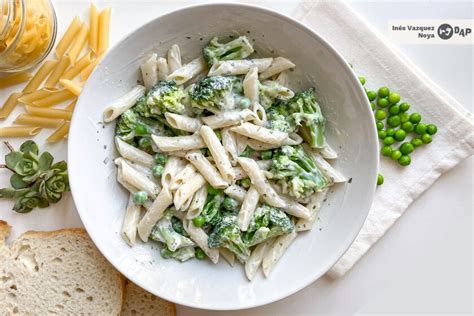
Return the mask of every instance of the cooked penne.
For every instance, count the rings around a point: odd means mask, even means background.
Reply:
[[[189,151],[182,150],[184,151],[171,151],[166,153],[170,156],[178,157],[183,158],[184,158],[188,152]]]
[[[330,145],[326,143],[324,147],[320,149],[316,148],[313,148],[313,151],[314,150],[320,154],[324,159],[336,159],[338,158],[338,154]]]
[[[238,126],[232,127],[230,129],[231,131],[248,137],[265,143],[273,144],[277,145],[281,145],[284,140],[288,138],[288,134],[277,130],[271,130],[251,123],[245,122]]]
[[[286,87],[287,86],[288,86],[290,81],[289,78],[289,71],[287,70],[283,71],[282,71],[277,77],[275,81],[281,85]]]
[[[202,121],[207,125],[213,129],[218,129],[220,128],[232,126],[237,124],[255,119],[255,115],[250,109],[240,110],[233,110],[217,113],[219,114],[203,117],[202,116]]]
[[[180,186],[190,178],[196,173],[196,168],[190,163],[189,163],[173,177],[170,184],[169,185],[170,190],[173,191],[180,187]]]
[[[258,59],[242,60],[237,60],[219,61],[213,64],[209,71],[208,76],[225,75],[223,76],[232,75],[243,75],[248,73],[252,67],[257,67],[259,73],[264,71],[272,65],[273,58],[262,58]]]
[[[122,140],[118,137],[115,137],[115,144],[116,148],[120,155],[126,159],[138,164],[151,168],[154,166],[154,158],[149,154],[129,144]]]
[[[164,58],[161,57],[157,59],[157,64],[158,80],[166,80],[166,79],[169,74],[169,68],[167,62],[168,61]]]
[[[248,177],[244,170],[240,167],[233,167],[234,172],[236,176],[235,181],[240,180]]]
[[[162,151],[166,152],[173,151],[177,151],[198,149],[206,147],[206,145],[198,133],[192,135],[186,136],[179,136],[175,137],[161,136],[152,135],[151,137],[157,147]]]
[[[235,257],[234,253],[233,253],[229,250],[225,248],[219,248],[219,252],[222,257],[228,262],[231,267],[233,267],[235,263]]]
[[[89,30],[89,29],[86,23],[83,23],[80,30],[77,35],[74,42],[70,48],[68,54],[70,61],[71,65],[73,66],[75,65],[79,55],[86,43],[88,38]]]
[[[136,188],[147,193],[150,198],[155,198],[158,192],[158,188],[156,184],[152,181],[145,175],[141,173],[124,160],[116,160],[119,169],[121,169],[121,173],[124,180],[131,185]]]
[[[76,96],[79,96],[81,92],[83,83],[77,83],[67,79],[60,79],[60,83],[63,87]]]
[[[259,89],[258,72],[258,68],[256,67],[252,67],[246,75],[243,81],[243,88],[245,97],[246,97],[250,100],[252,104],[255,104],[259,102]]]
[[[199,216],[202,211],[206,201],[207,195],[207,186],[203,185],[194,195],[191,203],[186,214],[186,218],[188,219],[192,219],[198,216]]]
[[[265,126],[267,122],[267,118],[265,109],[262,105],[258,103],[254,103],[252,106],[252,110],[254,114],[254,118],[253,120],[255,125],[260,126]]]
[[[66,55],[62,55],[59,60],[55,67],[47,79],[44,85],[47,88],[54,89],[59,80],[71,63],[71,60],[67,54]]]
[[[174,199],[173,201],[176,208],[180,209],[183,204],[190,198],[194,195],[194,193],[200,189],[206,182],[204,178],[199,173],[195,173],[192,178],[187,179],[176,191],[174,195]]]
[[[236,141],[237,147],[237,154],[239,157],[241,153],[246,149],[247,145],[248,138],[246,136],[235,133],[233,133],[234,137]]]
[[[20,93],[16,92],[9,95],[9,96],[5,102],[0,110],[0,120],[2,120],[7,119],[16,106],[19,98],[23,95]]]
[[[272,245],[264,257],[262,264],[264,275],[268,277],[276,264],[289,247],[297,235],[296,231],[291,232],[291,233],[284,235],[278,237]]]
[[[254,160],[249,158],[239,157],[238,162],[243,169],[249,177],[251,181],[255,188],[261,196],[264,201],[270,205],[275,207],[282,208],[287,204],[282,200],[271,186],[265,176],[263,172]]]
[[[170,125],[172,127],[176,129],[194,133],[195,132],[199,131],[200,127],[202,126],[202,122],[197,118],[193,118],[188,116],[176,114],[175,113],[167,112],[165,115],[166,120]]]
[[[263,72],[259,76],[261,80],[267,79],[284,71],[295,67],[295,64],[293,63],[289,60],[285,58],[281,57],[276,57],[273,61],[271,65]]]
[[[141,206],[134,203],[133,201],[132,194],[130,194],[122,227],[121,234],[123,239],[129,246],[133,246],[135,243],[137,231],[138,223],[140,219],[141,211]]]
[[[109,41],[110,16],[111,12],[111,8],[104,8],[106,9],[102,10],[99,16],[98,27],[98,35],[97,50],[97,54],[101,54],[107,50],[108,49]]]
[[[222,144],[226,153],[229,155],[231,164],[234,166],[237,164],[237,156],[238,158],[237,149],[237,143],[234,134],[227,128],[221,129]]]
[[[166,209],[171,205],[173,200],[170,192],[167,187],[163,187],[159,194],[156,198],[151,206],[140,221],[137,228],[140,238],[145,242],[147,241],[150,234],[154,226],[158,221],[161,217]]]
[[[14,126],[7,126],[5,127],[0,127],[0,136],[3,137],[25,137],[37,135],[41,130],[41,128],[37,127],[26,127],[20,126],[22,127]]]
[[[191,151],[187,153],[185,157],[200,173],[210,184],[212,187],[221,189],[226,188],[229,184],[221,176],[217,170],[204,156],[200,151],[196,150],[195,151]]]
[[[111,122],[124,112],[130,108],[135,104],[137,100],[145,94],[145,87],[141,86],[142,85],[138,85],[121,97],[110,104],[104,111],[104,122]]]
[[[76,62],[74,66],[67,70],[61,77],[61,79],[66,79],[70,80],[75,78],[77,76],[87,67],[92,63],[92,54],[93,53],[89,52],[86,54],[80,59]]]
[[[58,62],[58,61],[54,60],[51,60],[44,62],[42,66],[40,67],[32,78],[28,83],[23,89],[22,92],[26,94],[29,93],[36,91],[41,84],[56,66]]]
[[[51,143],[59,142],[60,141],[65,138],[69,131],[70,123],[69,121],[64,121],[62,125],[55,130],[46,140],[46,142]]]
[[[14,123],[20,125],[24,125],[40,127],[47,128],[56,128],[60,126],[63,122],[63,120],[54,118],[50,118],[35,116],[27,114],[21,114],[15,119]]]
[[[61,103],[74,97],[74,93],[73,95],[69,90],[63,89],[65,90],[57,90],[53,92],[52,92],[47,96],[45,97],[31,102],[32,105],[38,107],[48,107]]]
[[[210,152],[223,179],[229,183],[233,182],[235,177],[233,171],[232,166],[229,160],[223,147],[213,130],[208,126],[203,125],[200,129],[200,133]]]
[[[171,157],[173,156],[167,158],[167,160],[164,167],[162,176],[161,181],[162,186],[165,187],[169,187],[175,176],[185,167],[187,162],[183,159],[176,157]]]
[[[193,78],[195,76],[204,71],[208,67],[203,57],[198,57],[187,64],[176,70],[169,75],[168,74],[167,80],[175,80],[178,85],[181,85]]]
[[[97,53],[98,44],[99,22],[99,14],[100,14],[96,6],[95,6],[92,2],[90,6],[89,21],[90,29],[88,42],[89,40],[89,46],[94,53]]]
[[[236,200],[240,203],[244,203],[243,202],[247,193],[247,191],[241,187],[237,185],[233,184],[235,185],[231,185],[224,190],[224,193],[230,197]]]
[[[82,23],[79,17],[76,16],[71,23],[61,39],[57,45],[55,51],[56,57],[61,58],[62,58],[73,42],[81,28]]]
[[[140,66],[143,82],[146,89],[146,90],[150,90],[152,87],[156,85],[158,81],[157,64],[157,54],[155,53],[149,56],[144,63]]]
[[[245,271],[247,278],[251,281],[252,281],[265,256],[270,248],[270,247],[274,241],[273,237],[272,239],[267,240],[262,243],[258,244],[252,252],[248,260],[245,264]]]
[[[167,57],[167,63],[169,70],[170,73],[172,73],[178,69],[182,67],[181,56],[181,54],[180,49],[178,45],[175,44],[171,46],[172,47],[168,50]]]
[[[317,166],[328,179],[333,183],[337,183],[346,182],[347,178],[340,172],[334,168],[317,152],[305,144],[303,144],[303,147],[313,160]]]
[[[193,241],[201,248],[214,264],[217,264],[219,257],[219,249],[213,249],[209,248],[208,243],[208,237],[204,230],[200,229],[202,228],[195,227],[191,220],[184,219],[183,222],[183,226],[186,231],[190,236]]]
[[[310,212],[310,216],[307,220],[302,218],[298,220],[295,226],[297,232],[311,230],[318,216],[319,211],[321,208],[323,202],[326,198],[329,188],[324,188],[322,191],[317,193],[312,196],[310,202],[305,206]]]
[[[41,117],[57,119],[71,120],[72,116],[72,112],[60,109],[44,108],[40,108],[32,106],[26,105],[25,106],[26,112],[33,116],[37,116]]]
[[[25,72],[22,72],[18,73],[6,76],[0,77],[0,89],[19,84],[27,81],[32,77],[31,73]]]
[[[288,197],[281,194],[280,193],[279,198],[283,200],[285,204],[282,208],[286,213],[296,217],[305,219],[309,219],[311,215],[310,211],[304,206],[296,201]]]
[[[254,185],[251,185],[243,201],[237,218],[237,222],[239,227],[241,231],[247,231],[250,221],[257,206],[259,201],[260,196]]]

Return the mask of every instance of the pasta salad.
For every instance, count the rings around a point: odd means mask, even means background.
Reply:
[[[141,65],[142,83],[108,106],[104,112],[104,122],[116,121],[115,145],[120,156],[115,161],[117,168],[117,180],[130,194],[122,229],[122,237],[131,246],[135,245],[137,233],[142,242],[152,241],[161,244],[161,257],[182,261],[207,258],[216,264],[221,256],[232,266],[236,260],[244,265],[247,278],[251,281],[261,265],[266,277],[300,231],[311,230],[329,186],[347,179],[326,161],[337,158],[337,154],[327,143],[325,137],[325,118],[318,104],[314,88],[296,92],[290,89],[289,73],[296,65],[284,57],[252,58],[254,49],[251,41],[244,35],[224,43],[215,37],[203,48],[201,56],[183,65],[179,45],[173,45],[164,57],[160,57],[155,53],[149,55]]]

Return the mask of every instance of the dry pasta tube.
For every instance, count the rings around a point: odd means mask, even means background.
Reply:
[[[76,99],[73,101],[68,105],[64,108],[64,110],[69,112],[73,112],[73,111],[75,108],[77,101],[77,99]]]
[[[59,90],[54,92],[53,92],[48,96],[42,99],[37,100],[32,102],[32,105],[39,107],[49,107],[63,102],[75,96],[70,91],[66,90]]]
[[[63,120],[60,119],[43,117],[35,116],[27,114],[21,114],[15,119],[14,123],[20,125],[24,125],[40,127],[49,128],[56,128],[62,124]]]
[[[0,137],[24,137],[37,135],[41,130],[42,129],[38,127],[20,126],[6,126],[8,127],[4,127],[0,128]]]
[[[45,87],[50,88],[54,88],[65,71],[69,66],[71,62],[71,61],[68,55],[63,55],[60,59],[58,63],[51,74],[48,78],[45,83]]]
[[[58,119],[71,120],[72,116],[72,112],[67,110],[60,109],[46,108],[42,108],[31,106],[26,105],[25,108],[28,114],[29,114],[36,117],[43,117],[47,118]]]
[[[90,75],[94,69],[101,60],[103,58],[103,54],[102,54],[98,56],[97,56],[95,60],[90,63],[81,73],[81,80],[83,81],[87,80]]]
[[[61,85],[66,89],[76,96],[79,96],[81,92],[83,84],[84,83],[77,83],[67,79],[61,79],[60,82]]]
[[[18,98],[21,97],[22,93],[12,93],[7,99],[0,110],[0,120],[5,120],[3,119],[9,118],[8,117],[16,106],[17,104]]]
[[[18,100],[18,102],[25,104],[33,104],[34,101],[45,98],[51,95],[54,91],[44,88],[43,89],[21,96]]]
[[[64,55],[70,46],[73,42],[78,32],[80,31],[81,27],[81,22],[80,18],[76,16],[71,23],[56,47],[55,53],[56,52],[56,57],[60,58]]]
[[[58,61],[54,60],[49,60],[44,63],[38,70],[33,77],[29,82],[23,89],[23,93],[30,93],[36,91],[41,84],[51,72],[55,67],[57,65]]]
[[[3,88],[19,84],[20,83],[27,81],[32,77],[31,73],[25,72],[20,72],[22,73],[17,73],[15,74],[2,77],[0,77],[0,88]]]
[[[87,66],[91,64],[92,60],[92,54],[93,53],[89,52],[88,53],[78,60],[74,66],[70,68],[62,75],[61,79],[66,79],[70,80],[74,78],[84,70]]]
[[[108,49],[109,41],[110,16],[111,12],[111,8],[106,8],[100,13],[99,17],[98,32],[98,44],[97,53],[100,54],[104,52]]]
[[[91,50],[95,53],[97,53],[98,38],[99,24],[99,12],[96,6],[92,3],[91,3],[90,7],[89,26],[90,24],[89,39],[89,46]]]
[[[83,23],[79,32],[77,35],[75,40],[68,53],[70,59],[71,65],[75,66],[78,57],[83,48],[87,41],[89,30],[89,29],[86,23]]]
[[[62,125],[51,134],[46,140],[47,142],[52,143],[58,142],[64,138],[67,134],[69,130],[70,124],[70,122],[68,121],[64,121]]]

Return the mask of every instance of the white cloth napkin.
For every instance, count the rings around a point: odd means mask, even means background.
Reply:
[[[364,226],[353,244],[341,259],[333,267],[327,274],[335,278],[344,275],[387,231],[417,197],[431,186],[437,178],[474,153],[474,124],[473,115],[462,107],[457,101],[433,82],[393,45],[344,2],[320,0],[322,1],[305,1],[299,6],[294,15],[297,20],[304,23],[326,39],[352,64],[355,72],[367,78],[367,87],[376,90],[379,86],[385,85],[399,92],[403,101],[409,102],[412,106],[410,110],[421,113],[423,122],[435,123],[438,127],[438,133],[434,136],[431,144],[416,149],[412,156],[412,164],[408,167],[402,167],[385,157],[381,157],[380,172],[385,176],[385,183],[377,189],[374,202]]]

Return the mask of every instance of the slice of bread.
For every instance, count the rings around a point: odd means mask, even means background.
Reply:
[[[156,315],[175,315],[174,304],[163,301],[140,289],[130,282],[127,288],[130,292],[126,295],[132,303],[124,304],[125,293],[125,278],[109,264],[96,248],[84,229],[69,229],[47,232],[27,232],[14,241],[10,247],[6,245],[5,239],[9,236],[11,228],[6,222],[0,220],[0,315],[44,315],[48,314],[71,315],[85,314],[100,315],[119,315],[124,305],[124,314],[129,311],[132,316],[133,311]],[[142,301],[147,304],[142,307]]]
[[[125,300],[122,311],[121,316],[137,316],[142,315],[169,316],[176,315],[175,305],[166,301],[160,299],[152,294],[145,291],[127,279],[126,291],[126,295]]]

